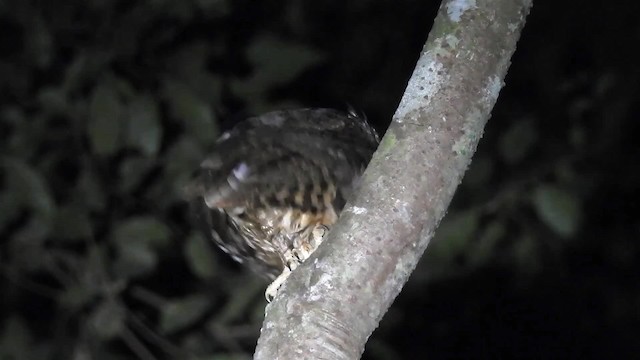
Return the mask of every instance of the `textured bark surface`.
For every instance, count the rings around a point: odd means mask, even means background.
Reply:
[[[364,176],[362,185],[323,244],[286,282],[274,302],[267,306],[265,319],[254,358],[268,360],[283,359],[356,359],[361,356],[365,343],[407,280],[427,246],[469,164],[501,87],[532,0],[450,0],[443,2],[428,39],[393,120]]]

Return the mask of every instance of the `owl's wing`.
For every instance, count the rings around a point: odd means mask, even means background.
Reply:
[[[348,194],[344,193],[366,166],[378,142],[377,134],[364,120],[353,115],[329,109],[303,109],[297,110],[279,111],[248,119],[221,137],[213,154],[202,163],[202,178],[205,190],[205,198],[209,207],[230,208],[250,204],[254,206],[289,206],[294,203],[296,194],[323,191],[331,185],[338,190],[338,201],[343,201]]]

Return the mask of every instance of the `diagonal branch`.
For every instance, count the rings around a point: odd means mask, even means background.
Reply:
[[[367,339],[402,288],[428,244],[470,162],[500,89],[532,0],[444,0],[432,30],[390,127],[364,175],[361,187],[347,206],[325,242],[286,282],[275,301],[269,305],[254,359],[356,359],[360,357]]]

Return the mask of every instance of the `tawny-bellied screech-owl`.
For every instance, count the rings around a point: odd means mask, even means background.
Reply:
[[[298,109],[272,112],[245,120],[220,137],[213,153],[202,162],[196,185],[198,211],[207,233],[219,247],[239,262],[245,264],[258,273],[275,280],[266,291],[267,300],[271,300],[290,272],[316,249],[325,233],[336,220],[347,199],[357,183],[379,142],[377,134],[364,118],[355,114],[328,109]]]

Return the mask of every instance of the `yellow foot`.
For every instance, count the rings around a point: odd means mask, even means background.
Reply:
[[[285,282],[293,270],[294,270],[312,254],[322,242],[323,238],[329,230],[329,228],[323,225],[317,225],[312,232],[311,241],[306,243],[300,244],[293,249],[287,251],[284,255],[284,260],[286,265],[283,271],[267,288],[265,292],[265,297],[268,302],[273,301],[283,283]]]
[[[322,242],[325,235],[329,232],[329,228],[327,226],[323,225],[318,225],[313,229],[312,234],[312,239],[314,247],[312,251],[314,251]]]
[[[267,302],[271,302],[275,298],[277,294],[279,289],[289,276],[292,270],[288,267],[285,267],[283,271],[267,288],[265,292],[265,297]]]

